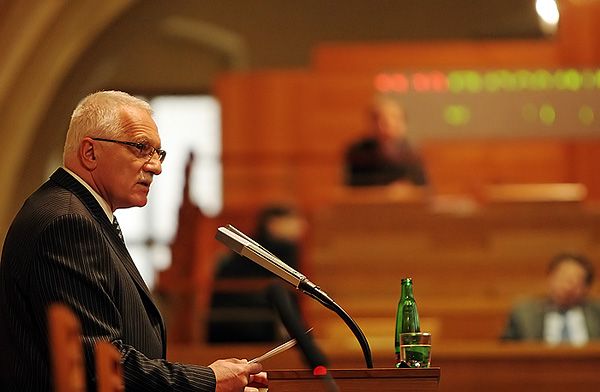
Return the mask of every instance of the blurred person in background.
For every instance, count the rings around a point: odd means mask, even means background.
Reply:
[[[237,287],[213,291],[208,324],[208,342],[271,342],[279,339],[282,335],[278,317],[267,298],[266,288],[273,277],[272,273],[241,255],[231,252],[219,261],[215,275],[215,284],[228,279]],[[254,233],[251,237],[265,248],[294,269],[298,269],[300,256],[300,243],[306,228],[305,219],[292,207],[281,204],[273,204],[265,207],[259,212]],[[243,289],[246,285],[236,285],[236,281],[254,281],[249,289]]]
[[[407,135],[407,122],[406,113],[402,105],[396,100],[388,96],[376,96],[369,110],[369,128],[366,136],[350,145],[345,154],[345,184],[352,186],[366,186],[387,185],[400,181],[420,186],[427,185],[426,174],[420,157],[410,144]]]
[[[571,253],[560,253],[550,260],[547,271],[547,295],[542,298],[536,298],[523,301],[517,304],[510,314],[502,339],[507,340],[519,340],[542,341],[552,344],[565,344],[582,345],[591,340],[600,340],[600,301],[588,298],[594,278],[594,269],[592,264],[585,256]]]

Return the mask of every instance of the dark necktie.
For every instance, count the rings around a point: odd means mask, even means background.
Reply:
[[[566,313],[564,313],[563,316],[563,326],[561,332],[561,338],[562,342],[570,342],[570,333],[566,315]]]
[[[124,238],[121,229],[117,220],[116,216],[113,216],[113,220],[112,224],[115,229],[120,240],[124,243]]]

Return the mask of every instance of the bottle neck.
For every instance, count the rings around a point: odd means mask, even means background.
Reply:
[[[404,280],[402,283],[401,290],[401,298],[403,299],[407,298],[414,299],[412,281],[408,280]]]

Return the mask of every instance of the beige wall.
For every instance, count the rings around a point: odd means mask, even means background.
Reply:
[[[14,197],[25,183],[33,179],[22,171],[25,161],[35,165],[45,165],[46,146],[38,145],[31,149],[37,138],[36,130],[59,86],[73,64],[93,39],[117,16],[132,4],[128,0],[101,2],[90,0],[75,2],[54,0],[49,1],[17,1],[6,3],[0,9],[0,123],[0,138],[4,147],[0,159],[0,181],[3,185],[0,195],[0,232],[4,233],[18,203]],[[38,151],[31,155],[28,151]]]

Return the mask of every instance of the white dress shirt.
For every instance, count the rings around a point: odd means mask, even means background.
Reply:
[[[566,343],[580,346],[588,342],[589,338],[584,314],[581,307],[575,307],[563,313],[556,311],[546,313],[544,320],[544,340],[548,343],[553,344]],[[566,328],[567,336],[563,336]]]

